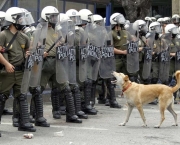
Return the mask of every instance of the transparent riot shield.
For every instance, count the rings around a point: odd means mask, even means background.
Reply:
[[[106,31],[104,26],[96,25],[95,23],[91,23],[86,26],[86,27],[88,30],[88,47],[87,64],[88,69],[87,72],[87,77],[92,80],[97,80],[97,76],[98,76],[100,62],[101,52],[101,48],[104,44]]]
[[[166,82],[167,81],[168,81],[169,76],[170,60],[170,53],[168,48],[169,42],[168,44],[169,40],[163,39],[161,41],[160,47],[161,45],[161,51],[159,57],[159,78],[162,83]]]
[[[103,47],[101,49],[101,60],[100,64],[99,73],[100,77],[105,79],[108,78],[112,78],[113,76],[112,77],[112,72],[116,70],[115,63],[114,50],[112,37],[111,26],[106,26],[105,43]]]
[[[148,79],[150,77],[152,62],[152,60],[153,46],[155,35],[155,33],[148,33],[148,36],[146,36],[146,40],[145,44],[146,42],[146,47],[144,47],[144,60],[142,74],[143,79]]]
[[[46,38],[47,34],[48,24],[47,22],[41,22],[42,27],[43,26],[41,30],[39,39],[37,43],[35,52],[33,53],[34,57],[34,66],[32,67],[30,80],[29,85],[31,87],[36,87],[40,85],[40,81],[42,69],[43,61],[43,57],[45,45]]]
[[[32,35],[32,39],[30,43],[30,49],[29,47],[30,55],[26,58],[25,67],[25,68],[23,76],[21,88],[21,92],[22,94],[26,94],[28,90],[29,86],[30,78],[32,70],[34,66],[35,61],[35,57],[36,47],[40,38],[41,32],[43,28],[44,24],[43,26],[42,23],[39,23],[36,28],[36,29]]]
[[[177,39],[176,37],[175,43],[176,49],[177,49],[175,57],[175,71],[180,70],[180,39]]]
[[[83,81],[87,80],[87,74],[88,66],[87,68],[88,61],[87,57],[88,51],[87,43],[88,37],[88,32],[86,28],[84,31],[84,29],[80,27],[78,32],[77,37],[79,36],[79,40],[76,41],[78,41],[79,51],[79,81],[81,82],[85,82]]]
[[[73,22],[71,21],[69,21],[68,24],[68,29],[67,40],[67,44],[69,53],[68,58],[68,80],[70,84],[76,84],[76,50],[74,45],[75,33],[75,26]]]
[[[69,78],[68,80],[68,58],[69,54],[68,47],[66,42],[67,41],[68,29],[68,21],[61,21],[60,24],[61,25],[61,29],[58,31],[57,32],[59,36],[62,35],[64,40],[65,40],[64,42],[60,42],[62,43],[56,47],[56,78],[57,82],[61,84],[67,82],[68,82]]]
[[[131,23],[129,26],[128,32],[129,34],[127,38],[127,71],[130,73],[136,73],[139,69],[139,49],[138,45],[139,37],[139,31],[138,33],[139,27],[137,22],[133,22],[135,23]]]

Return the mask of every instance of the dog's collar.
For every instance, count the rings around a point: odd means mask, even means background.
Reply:
[[[132,84],[133,83],[129,83],[122,91],[123,92],[125,92]]]

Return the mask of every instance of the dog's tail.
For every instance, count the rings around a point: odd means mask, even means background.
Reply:
[[[173,93],[177,91],[180,87],[180,70],[178,71],[176,71],[175,75],[177,83],[176,86],[172,87],[172,91]]]

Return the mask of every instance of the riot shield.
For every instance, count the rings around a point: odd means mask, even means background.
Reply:
[[[177,51],[176,50],[175,61],[175,71],[180,70],[180,39],[176,38],[175,40],[175,44]]]
[[[149,78],[150,77],[152,62],[152,55],[153,51],[152,53],[154,40],[155,36],[155,33],[150,32],[149,32],[147,37],[146,35],[146,48],[145,46],[143,50],[144,52],[144,60],[142,73],[142,77],[144,80]]]
[[[84,29],[80,27],[79,30],[78,34],[79,36],[78,44],[79,48],[79,81],[81,82],[85,82],[83,81],[87,80],[87,74],[88,66],[87,68],[88,61],[87,57],[88,51],[87,43],[88,37],[88,32],[86,28],[84,31]]]
[[[36,45],[36,49],[34,53],[34,66],[32,67],[30,80],[29,85],[31,87],[35,87],[39,86],[40,82],[42,69],[43,61],[43,57],[45,45],[46,38],[47,34],[48,24],[47,22],[41,22],[42,28],[41,30],[39,39]]]
[[[75,33],[75,26],[73,22],[71,21],[69,21],[68,26],[67,42],[68,49],[69,53],[68,58],[68,79],[70,84],[76,84],[76,50],[74,45]]]
[[[131,23],[129,26],[128,32],[129,34],[127,38],[127,71],[130,73],[136,73],[139,69],[139,49],[138,44],[139,38],[139,34],[138,30],[139,30],[138,22],[133,22],[135,23]]]
[[[114,50],[112,36],[111,30],[111,26],[106,26],[105,29],[106,27],[105,43],[103,47],[101,49],[101,60],[100,64],[99,73],[100,77],[105,79],[108,78],[112,78],[113,76],[112,77],[112,72],[116,70],[115,63]]]
[[[105,31],[106,33],[105,27],[101,26],[98,25],[94,23],[91,23],[86,26],[86,27],[88,30],[88,47],[87,64],[88,69],[87,72],[87,77],[92,80],[96,81],[98,75],[100,62],[101,48],[104,44],[105,38]]]
[[[161,51],[159,57],[159,78],[162,83],[166,82],[167,81],[168,81],[169,76],[170,60],[170,53],[168,48],[169,42],[168,44],[169,40],[163,39],[161,41],[160,48],[161,46]]]
[[[56,78],[57,82],[61,84],[67,82],[68,82],[69,78],[68,80],[68,58],[69,54],[68,47],[66,41],[67,41],[68,29],[68,21],[64,21],[66,20],[60,22],[61,28],[61,30],[60,31],[56,31],[60,37],[61,34],[65,40],[65,42],[60,45],[56,47]]]
[[[22,82],[21,88],[21,92],[22,94],[26,94],[28,90],[29,86],[29,84],[32,68],[34,67],[35,55],[34,56],[36,49],[36,47],[38,43],[40,36],[43,26],[42,23],[39,23],[36,28],[36,29],[32,35],[32,39],[33,38],[31,42],[30,43],[30,49],[29,47],[30,54],[26,59],[24,72]]]

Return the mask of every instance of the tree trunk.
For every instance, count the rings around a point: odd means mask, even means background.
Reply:
[[[144,21],[144,18],[148,15],[151,5],[151,0],[117,0],[122,6],[124,8],[126,15],[126,19],[130,20],[130,22],[133,22],[138,19],[143,19]]]

